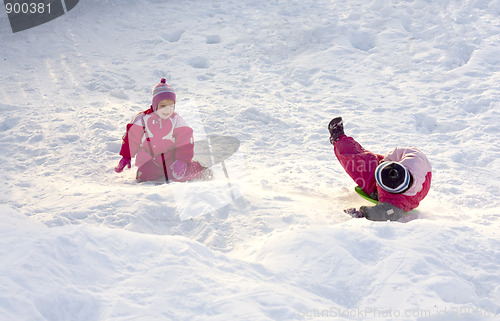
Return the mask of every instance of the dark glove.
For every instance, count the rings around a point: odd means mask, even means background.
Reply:
[[[131,159],[123,157],[122,158],[119,162],[119,163],[115,168],[115,172],[119,173],[122,172],[125,167],[131,168]]]
[[[403,210],[389,203],[379,203],[374,206],[364,206],[360,207],[360,211],[365,218],[369,220],[376,221],[385,221],[389,220],[391,221],[395,221],[399,220],[404,213]]]

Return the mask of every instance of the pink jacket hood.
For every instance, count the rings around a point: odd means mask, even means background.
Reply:
[[[413,196],[422,190],[425,180],[427,173],[432,172],[432,168],[430,162],[422,151],[415,147],[397,147],[391,152],[385,155],[383,161],[395,161],[400,163],[404,166],[409,170],[413,177],[413,183],[409,190],[402,194],[409,196]]]

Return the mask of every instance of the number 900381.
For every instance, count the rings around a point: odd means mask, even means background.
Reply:
[[[42,3],[29,3],[25,2],[21,3],[9,3],[5,3],[5,7],[7,14],[51,14],[51,3],[46,4]]]

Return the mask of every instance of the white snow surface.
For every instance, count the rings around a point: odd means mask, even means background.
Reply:
[[[59,18],[35,28],[12,34],[5,11],[0,14],[0,260],[0,320],[88,320],[500,320],[500,110],[500,0],[337,0],[258,0],[246,1],[82,0],[74,9]],[[238,158],[228,159],[229,181],[219,168],[215,181],[156,185],[135,182],[135,169],[114,173],[126,123],[150,104],[151,90],[163,75],[177,89],[177,111],[193,124],[197,140],[207,134],[237,137],[241,142]],[[353,192],[354,183],[341,168],[328,141],[327,124],[335,116],[343,116],[346,133],[374,152],[385,153],[397,146],[416,146],[427,154],[434,168],[431,192],[403,222],[372,222],[348,217],[342,209],[368,204]],[[234,192],[230,197],[213,187],[218,184]],[[185,188],[182,198],[174,195]]]

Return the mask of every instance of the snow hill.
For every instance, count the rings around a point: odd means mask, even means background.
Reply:
[[[195,320],[496,320],[500,317],[500,143],[500,0],[337,0],[170,1],[84,0],[61,18],[22,32],[12,34],[5,11],[0,14],[0,296],[0,321]],[[160,185],[135,183],[135,169],[118,174],[113,171],[127,121],[150,105],[151,89],[164,75],[177,91],[177,110],[194,127],[196,140],[208,135],[226,135],[240,139],[240,151],[227,161],[229,181],[218,167],[215,182]],[[328,139],[327,124],[334,116],[343,116],[347,133],[373,152],[384,153],[395,147],[413,145],[425,151],[433,166],[433,183],[429,195],[404,222],[371,222],[346,216],[342,209],[367,204],[353,192],[354,184],[337,162]]]

